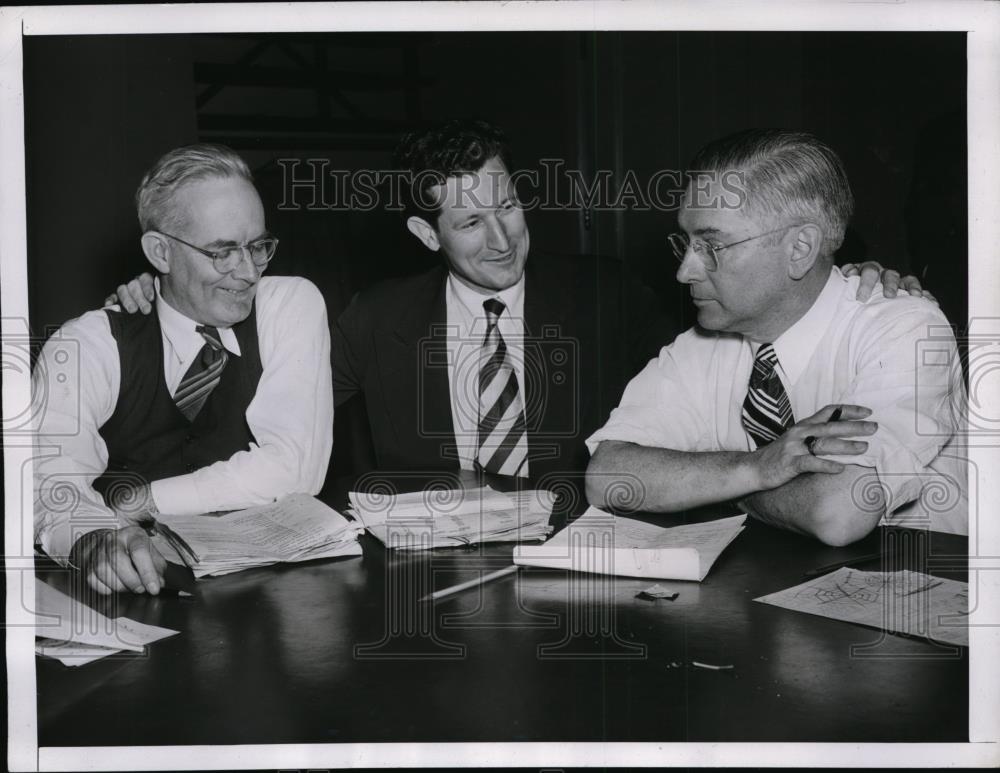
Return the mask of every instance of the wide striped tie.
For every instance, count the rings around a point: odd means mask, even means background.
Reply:
[[[761,346],[755,359],[746,398],[743,405],[742,416],[743,426],[753,439],[757,448],[768,444],[785,432],[795,421],[787,394],[775,369],[778,362],[777,356],[772,345],[768,343]]]
[[[506,306],[498,299],[487,299],[483,304],[487,317],[487,329],[482,349],[482,364],[479,375],[479,410],[477,467],[487,472],[506,475],[518,475],[527,456],[527,437],[523,407],[517,379],[507,348],[498,326],[498,321]]]
[[[205,344],[181,381],[174,395],[174,401],[179,409],[189,421],[193,421],[220,380],[222,371],[228,360],[228,353],[222,344],[218,331],[215,327],[199,325],[195,329],[206,340]]]

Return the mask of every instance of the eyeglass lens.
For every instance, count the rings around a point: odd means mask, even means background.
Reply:
[[[268,239],[245,245],[253,263],[259,267],[265,266],[274,254],[276,244],[275,240]],[[236,246],[216,252],[215,261],[217,269],[223,272],[231,270],[242,260],[243,248]]]

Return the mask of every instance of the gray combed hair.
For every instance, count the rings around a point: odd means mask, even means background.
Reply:
[[[750,129],[711,142],[699,151],[689,166],[690,171],[735,172],[742,172],[747,207],[752,212],[784,218],[790,217],[819,225],[824,235],[823,253],[830,256],[841,246],[854,206],[854,199],[842,161],[832,149],[812,134],[778,129]]]
[[[245,161],[227,146],[213,144],[194,144],[173,149],[162,156],[145,174],[135,194],[135,200],[138,217],[143,232],[176,227],[179,215],[172,201],[177,191],[187,183],[212,178],[239,177],[253,183],[252,175]]]

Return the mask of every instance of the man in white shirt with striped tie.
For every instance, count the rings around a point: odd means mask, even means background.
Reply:
[[[97,592],[159,592],[165,563],[145,532],[158,513],[191,514],[251,507],[296,492],[316,494],[323,485],[332,443],[332,386],[325,302],[316,287],[300,277],[262,277],[278,243],[266,230],[263,207],[246,163],[227,147],[197,144],[168,152],[147,172],[135,194],[144,254],[157,272],[153,314],[131,315],[114,308],[92,311],[65,324],[45,345],[33,373],[33,392],[39,402],[34,476],[35,542],[55,560],[78,568]]]
[[[696,155],[678,222],[684,233],[671,236],[671,245],[681,264],[677,278],[689,286],[699,324],[681,335],[631,381],[605,426],[587,440],[592,456],[587,475],[587,496],[592,504],[666,513],[734,499],[759,520],[840,546],[858,540],[881,522],[967,534],[968,506],[966,464],[960,448],[965,392],[952,331],[937,306],[919,297],[887,301],[878,287],[868,302],[856,300],[857,278],[846,278],[833,264],[854,203],[842,162],[832,150],[810,134],[774,130],[749,130],[711,143]]]

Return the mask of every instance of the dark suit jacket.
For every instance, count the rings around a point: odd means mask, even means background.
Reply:
[[[529,470],[534,478],[551,471],[583,473],[588,460],[584,439],[604,423],[628,380],[676,335],[676,326],[658,311],[653,293],[625,277],[621,265],[611,259],[588,256],[556,256],[532,251],[526,265],[525,306],[525,411],[529,435]],[[373,466],[382,471],[432,471],[457,468],[446,356],[446,270],[443,266],[413,277],[384,281],[357,295],[333,326],[332,351],[335,404],[335,435],[332,470],[334,475],[355,474]],[[373,456],[365,460],[363,450],[370,440]],[[367,430],[368,438],[357,437]]]

